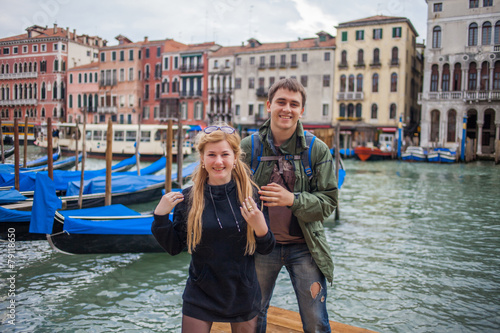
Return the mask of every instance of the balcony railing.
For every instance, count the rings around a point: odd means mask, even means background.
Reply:
[[[263,87],[260,87],[256,89],[256,93],[257,97],[267,97],[268,95],[268,94],[267,90]]]
[[[433,92],[419,93],[418,98],[418,102],[420,105],[422,101],[426,100],[426,101],[461,100],[465,102],[475,102],[484,101],[488,102],[493,101],[500,101],[500,90],[494,90],[492,91],[462,91],[440,92]]]
[[[113,86],[117,85],[117,80],[115,79],[101,79],[99,85],[102,86]]]
[[[115,106],[100,106],[102,107],[97,107],[97,112],[103,114],[117,114],[117,107]]]
[[[18,99],[14,100],[1,100],[0,102],[0,106],[12,106],[31,105],[37,105],[37,99]]]
[[[337,100],[363,100],[364,98],[364,93],[362,92],[339,92],[337,96]]]
[[[363,120],[363,118],[361,117],[337,117],[337,121],[358,121],[358,122]]]
[[[181,65],[180,68],[181,72],[198,72],[203,71],[204,66],[203,64],[200,64],[196,65]]]
[[[200,90],[195,91],[191,90],[192,91],[181,91],[180,93],[180,97],[189,98],[195,98],[202,97],[202,91]]]
[[[4,74],[0,74],[0,80],[5,79],[16,79],[33,78],[37,78],[38,76],[38,72],[23,72],[21,73],[14,73]]]

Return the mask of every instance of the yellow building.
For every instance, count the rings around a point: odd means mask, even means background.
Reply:
[[[341,130],[340,148],[351,148],[361,145],[366,146],[379,145],[382,140],[385,148],[395,141],[400,116],[403,122],[405,137],[412,138],[417,136],[421,109],[417,103],[418,94],[422,86],[422,56],[417,50],[416,37],[419,35],[409,20],[402,17],[374,16],[358,20],[342,23],[337,26],[336,66],[334,86],[334,122],[339,122]]]

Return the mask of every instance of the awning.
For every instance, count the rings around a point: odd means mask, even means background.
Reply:
[[[302,124],[304,129],[320,129],[329,128],[333,128],[332,125],[326,124],[304,124],[304,123]]]
[[[203,128],[199,125],[189,125],[190,127],[189,131],[201,131],[202,129]]]
[[[381,130],[384,132],[395,133],[397,129],[394,127],[379,127],[376,129]]]

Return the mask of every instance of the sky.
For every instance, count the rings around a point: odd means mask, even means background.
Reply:
[[[377,15],[404,17],[409,18],[419,35],[416,41],[421,42],[426,39],[427,5],[426,0],[139,0],[16,0],[0,0],[0,38],[8,37],[25,33],[25,29],[33,24],[52,27],[55,23],[62,28],[76,29],[77,34],[84,34],[101,37],[107,40],[109,45],[117,45],[115,37],[122,34],[134,42],[142,41],[147,36],[149,40],[162,40],[168,38],[187,44],[213,41],[223,46],[236,46],[254,37],[262,43],[292,41],[302,38],[316,37],[316,32],[325,31],[336,37],[336,26],[341,23]]]

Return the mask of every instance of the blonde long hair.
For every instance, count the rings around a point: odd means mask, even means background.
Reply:
[[[197,142],[196,148],[201,157],[203,155],[207,143],[216,143],[224,140],[228,142],[234,153],[235,157],[235,166],[232,171],[232,177],[236,184],[240,204],[249,196],[253,197],[253,188],[258,187],[251,179],[251,172],[249,168],[241,159],[240,136],[236,131],[232,134],[227,134],[220,130],[217,130],[209,134],[200,132]],[[204,194],[205,184],[208,177],[208,172],[199,164],[195,170],[192,177],[193,184],[190,197],[190,210],[188,215],[187,230],[187,240],[188,252],[192,253],[201,240],[202,230],[202,216],[205,206]],[[251,255],[255,253],[256,244],[254,230],[251,226],[247,224],[247,241],[245,255]]]

